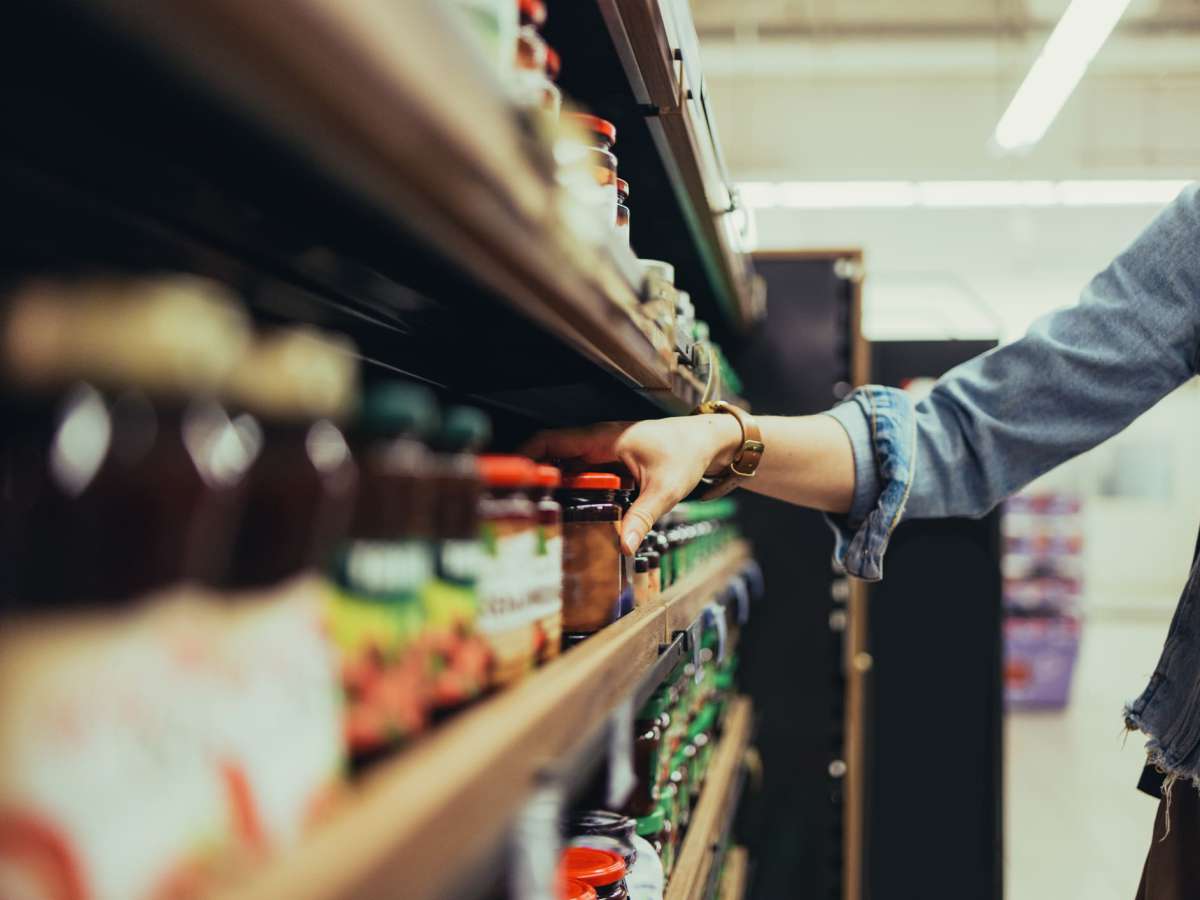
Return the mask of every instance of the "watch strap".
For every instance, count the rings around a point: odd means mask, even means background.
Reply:
[[[722,497],[738,487],[742,481],[754,476],[765,451],[761,430],[753,416],[745,410],[724,401],[709,401],[696,408],[695,414],[730,414],[737,420],[742,432],[742,442],[726,471],[715,477],[702,479],[708,488],[700,497],[706,500]]]

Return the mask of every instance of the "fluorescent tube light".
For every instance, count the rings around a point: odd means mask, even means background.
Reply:
[[[934,208],[945,207],[992,207],[1051,206],[1056,204],[1055,185],[1049,181],[1000,181],[934,181],[921,183],[918,189],[921,205]]]
[[[1189,182],[1184,180],[1155,179],[1151,180],[1092,180],[1034,181],[1004,180],[976,181],[922,181],[744,182],[737,187],[743,205],[753,208],[826,209],[878,209],[911,208],[943,209],[1119,206],[1161,206],[1173,199]]]
[[[822,208],[903,207],[912,206],[915,201],[915,186],[912,182],[896,181],[841,181],[837,182],[785,182],[774,186],[778,201],[786,206],[792,202],[817,203]]]
[[[1005,152],[1031,147],[1041,139],[1081,79],[1091,61],[1104,43],[1129,4],[1130,0],[1072,0],[997,125],[993,137],[994,144]]]

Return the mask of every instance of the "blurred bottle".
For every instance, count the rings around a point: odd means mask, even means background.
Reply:
[[[426,728],[432,701],[432,662],[420,640],[427,624],[424,599],[434,574],[433,544],[436,465],[425,443],[437,427],[437,411],[431,392],[416,385],[389,383],[367,393],[358,425],[355,456],[359,464],[360,490],[350,534],[335,553],[329,620],[340,661],[344,694],[345,736],[353,762],[364,764]]]
[[[220,288],[199,279],[177,278],[29,284],[10,299],[3,335],[11,428],[5,434],[6,497],[3,534],[10,566],[0,648],[0,842],[0,896],[21,884],[21,896],[139,898],[195,888],[230,837],[225,799],[205,734],[217,633],[204,587],[218,582],[226,567],[251,454],[216,399],[248,345],[248,325],[235,303]]]
[[[224,682],[209,719],[241,845],[257,853],[292,847],[335,792],[344,772],[340,686],[336,655],[323,620],[324,578],[335,544],[344,538],[353,508],[358,473],[340,426],[356,408],[357,367],[350,343],[307,330],[290,329],[259,340],[232,375],[231,398],[241,411],[234,422],[245,443],[258,451],[248,478],[247,498],[223,599],[224,616],[221,654]]]
[[[459,707],[486,689],[491,656],[488,643],[478,632],[479,583],[483,552],[478,506],[483,487],[476,454],[490,440],[490,422],[482,411],[468,407],[453,407],[448,410],[434,445],[439,452],[436,458],[435,551],[436,577],[430,582],[425,599],[427,625],[425,640],[434,658],[433,705],[438,712]]]

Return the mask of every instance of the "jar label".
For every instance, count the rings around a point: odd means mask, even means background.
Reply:
[[[214,612],[197,593],[182,588],[158,594],[135,613],[5,621],[0,634],[0,829],[13,838],[0,847],[0,866],[16,879],[52,894],[61,884],[77,884],[88,897],[146,897],[175,873],[211,864],[213,856],[231,843],[220,767],[212,751],[210,716],[221,680]],[[46,853],[20,853],[18,847]]]
[[[538,623],[537,595],[539,574],[536,564],[538,537],[537,528],[530,523],[502,521],[485,522],[483,544],[485,548],[478,587],[478,629],[490,645],[493,657],[494,682],[502,684],[517,679],[531,667],[548,638]]]
[[[327,595],[326,616],[341,671],[344,702],[344,730],[352,752],[365,753],[402,740],[424,728],[427,721],[434,660],[428,642],[418,641],[429,625],[424,595],[433,576],[433,553],[429,542],[416,540],[400,541],[348,541],[336,555],[331,587]]]
[[[590,632],[598,630],[618,618],[622,591],[622,560],[620,548],[619,522],[569,522],[564,524],[563,565],[563,628],[567,631]]]
[[[217,731],[222,744],[218,753],[244,777],[244,791],[235,794],[235,802],[248,804],[237,817],[251,832],[244,835],[256,849],[282,850],[294,845],[336,790],[343,764],[340,686],[336,655],[323,623],[322,584],[315,576],[300,576],[272,590],[241,594],[231,598],[229,622],[222,641],[222,663],[228,688],[221,700]]]

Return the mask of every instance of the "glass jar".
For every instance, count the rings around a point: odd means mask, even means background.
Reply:
[[[664,735],[664,725],[670,722],[666,709],[669,699],[666,693],[658,690],[647,702],[636,718],[634,724],[633,766],[637,781],[628,801],[627,810],[632,816],[646,816],[657,806],[659,785],[662,775],[662,762],[661,757]]]
[[[642,259],[641,264],[646,277],[642,302],[642,310],[658,327],[666,339],[670,349],[674,348],[676,298],[677,292],[674,286],[675,271],[671,264],[660,260]]]
[[[681,810],[678,786],[673,782],[668,782],[662,788],[659,808],[663,812],[665,819],[662,835],[667,839],[662,857],[668,878],[673,869],[686,823]]]
[[[635,607],[648,606],[652,599],[650,583],[649,557],[639,553],[634,559],[634,579],[633,590]]]
[[[489,643],[492,655],[491,684],[499,686],[519,680],[533,667],[544,639],[544,633],[535,614],[536,566],[538,531],[537,509],[530,492],[535,488],[536,466],[530,459],[517,456],[490,455],[478,457],[485,488],[479,506],[484,551],[479,582],[479,631]]]
[[[297,843],[316,812],[337,791],[344,765],[341,675],[324,608],[331,587],[324,576],[334,549],[344,540],[355,501],[358,471],[337,421],[345,418],[355,404],[356,364],[344,343],[306,329],[287,329],[259,338],[234,374],[229,394],[243,411],[233,420],[246,446],[258,449],[249,473],[246,497],[230,570],[220,595],[224,612],[220,653],[226,675],[218,702],[222,759],[241,774],[244,790],[230,792],[240,821],[256,823],[246,830],[252,846],[280,851]],[[281,756],[289,757],[289,765],[279,766]]]
[[[566,477],[558,496],[563,508],[563,631],[575,634],[591,634],[620,618],[623,562],[620,546],[621,509],[615,496],[621,485],[618,476],[606,473],[582,473]]]
[[[650,814],[637,820],[637,833],[635,841],[638,845],[638,861],[627,879],[631,895],[639,899],[660,900],[673,864],[674,849],[671,837],[671,825],[663,807],[656,807]]]
[[[664,533],[657,526],[648,533],[646,542],[656,555],[651,556],[652,573],[657,570],[656,589],[660,593],[669,587],[668,554],[669,546]]]
[[[6,299],[0,351],[5,367],[0,455],[5,468],[0,566],[6,570],[0,629],[0,701],[5,727],[1,729],[0,860],[5,885],[21,896],[149,897],[174,872],[204,872],[237,838],[230,827],[245,805],[234,806],[229,777],[212,762],[225,746],[213,695],[227,699],[223,639],[231,611],[208,588],[224,580],[253,454],[222,408],[202,398],[221,392],[249,342],[249,322],[223,290],[197,278],[28,283]],[[156,849],[123,857],[121,866],[110,865],[114,848]]]
[[[582,881],[592,886],[596,892],[598,900],[628,900],[629,894],[625,880],[626,868],[623,858],[618,854],[612,851],[588,847],[568,847],[562,853],[562,868],[567,878]]]
[[[624,860],[628,871],[636,860],[636,850],[633,843],[633,838],[636,833],[636,822],[634,818],[607,810],[599,809],[580,813],[571,820],[569,828],[573,841],[585,837],[601,838],[613,842],[615,846],[607,849],[617,849]]]
[[[555,499],[554,493],[561,483],[561,473],[557,468],[547,465],[538,465],[535,471],[537,520],[538,528],[536,575],[537,584],[536,613],[541,629],[538,661],[542,662],[558,656],[561,648],[563,605],[563,513],[561,504]]]
[[[395,382],[377,387],[366,396],[359,421],[355,455],[360,469],[360,490],[349,535],[334,555],[327,614],[342,673],[346,737],[353,762],[364,764],[426,728],[430,709],[434,662],[423,636],[427,624],[423,597],[433,576],[434,494],[434,459],[422,440],[435,424],[436,410],[431,392],[419,386]]]
[[[615,225],[618,233],[626,245],[630,245],[630,210],[627,204],[629,195],[629,184],[623,179],[617,178],[617,201]]]
[[[490,440],[490,422],[485,414],[472,407],[453,407],[447,410],[435,444],[439,453],[435,460],[435,575],[426,594],[426,615],[438,638],[437,659],[432,701],[435,712],[457,708],[482,692],[487,685],[491,653],[488,643],[478,631],[478,589],[483,551],[480,532],[479,504],[483,486],[475,454]]]
[[[606,231],[611,231],[616,222],[618,201],[617,181],[618,161],[612,150],[616,140],[616,128],[611,122],[589,114],[575,113],[566,116],[583,135],[583,155],[596,187],[595,202],[596,212]]]
[[[650,602],[657,600],[661,593],[661,559],[654,533],[650,532],[639,547],[638,555],[645,558],[647,562],[648,595]]]

